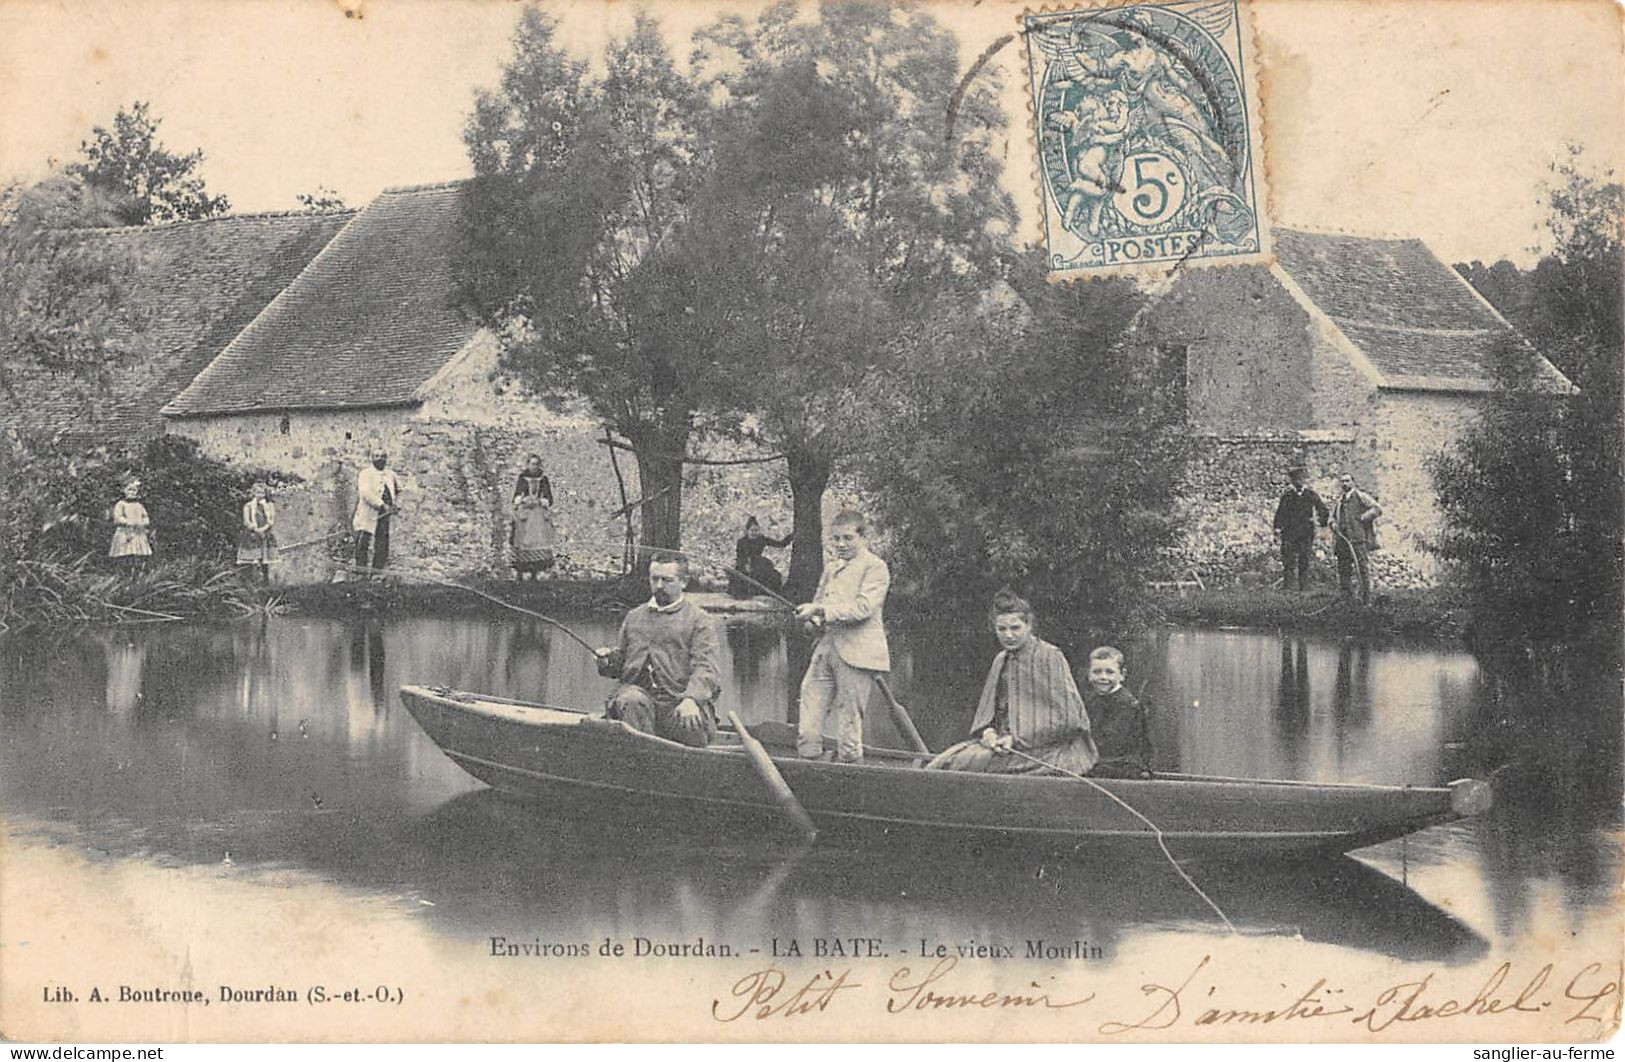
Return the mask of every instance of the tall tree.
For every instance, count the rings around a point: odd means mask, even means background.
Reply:
[[[699,175],[706,163],[702,100],[675,66],[655,21],[640,13],[629,36],[612,42],[605,55],[606,75],[597,81],[557,43],[555,21],[529,8],[521,16],[499,90],[481,94],[464,133],[476,174],[469,194],[462,266],[465,288],[478,310],[503,335],[508,362],[555,402],[581,397],[634,450],[642,493],[644,543],[662,547],[680,546],[682,466],[707,378],[706,302],[715,294],[695,285],[677,247]]]
[[[881,4],[827,3],[803,20],[792,3],[769,8],[753,24],[727,17],[697,35],[695,57],[710,98],[723,100],[716,117],[716,158],[687,239],[702,287],[719,290],[725,311],[710,323],[726,406],[752,412],[751,433],[784,456],[793,497],[795,543],[788,581],[793,590],[810,590],[822,560],[821,501],[841,459],[875,448],[883,421],[896,413],[900,367],[941,335],[918,325],[1000,284],[1014,209],[1001,188],[992,141],[1005,125],[992,82],[980,77],[960,91],[957,40],[927,15]],[[949,110],[957,99],[958,136]]]
[[[114,203],[72,177],[58,175],[32,187],[13,184],[0,189],[0,398],[7,408],[6,421],[23,436],[43,428],[34,415],[39,411],[25,392],[26,385],[48,377],[54,397],[73,394],[89,416],[105,385],[108,371],[120,359],[135,352],[140,341],[138,313],[124,295],[134,264],[128,255],[82,231],[89,227],[116,223]]]
[[[1183,378],[1151,351],[1135,356],[1118,342],[1141,300],[1132,282],[1120,278],[1067,286],[1050,285],[1040,253],[1022,255],[1010,272],[1014,298],[985,300],[932,323],[944,340],[911,366],[908,407],[892,426],[889,446],[866,470],[895,538],[894,554],[918,596],[974,611],[1002,586],[1015,587],[1056,618],[1110,621],[1135,612],[1146,573],[1164,562],[1161,551],[1177,536],[1173,508],[1184,452]]]
[[[205,156],[200,148],[184,155],[171,152],[156,141],[160,120],[151,117],[149,103],[137,100],[129,109],[120,109],[110,130],[101,126],[94,127],[91,139],[81,143],[82,160],[68,167],[68,172],[117,202],[115,213],[122,224],[138,225],[164,221],[202,218],[227,213],[231,206],[226,196],[209,195],[196,171]]]
[[[1625,328],[1621,325],[1622,253],[1621,226],[1625,219],[1625,190],[1619,182],[1585,172],[1578,156],[1554,166],[1554,181],[1547,190],[1550,251],[1515,284],[1503,269],[1486,292],[1540,352],[1560,368],[1578,389],[1574,395],[1554,396],[1532,372],[1529,351],[1520,344],[1504,344],[1498,359],[1503,384],[1472,429],[1432,470],[1447,523],[1438,550],[1464,570],[1475,599],[1475,622],[1485,652],[1508,663],[1535,665],[1561,679],[1580,671],[1613,673],[1619,666],[1621,633],[1621,507],[1625,500],[1625,472],[1621,452]]]

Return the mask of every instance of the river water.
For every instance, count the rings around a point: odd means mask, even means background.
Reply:
[[[422,616],[341,620],[274,616],[218,626],[157,625],[50,639],[0,640],[0,808],[14,852],[39,850],[92,867],[179,878],[207,890],[224,874],[242,899],[293,886],[366,920],[376,914],[454,953],[489,955],[493,936],[528,942],[728,940],[761,948],[861,934],[890,942],[952,941],[1076,943],[1085,958],[1108,965],[1142,945],[1211,941],[1217,916],[1155,853],[1130,866],[976,858],[953,852],[886,854],[813,850],[787,861],[782,837],[720,834],[702,823],[649,826],[614,817],[566,818],[492,792],[458,770],[419,730],[395,694],[401,683],[446,685],[565,705],[600,705],[607,689],[581,648],[547,626],[524,619]],[[1557,933],[1618,935],[1613,906],[1620,836],[1617,780],[1600,790],[1572,767],[1585,753],[1556,733],[1549,748],[1519,749],[1495,740],[1486,680],[1471,655],[1435,646],[1383,645],[1255,632],[1174,629],[1127,644],[1130,687],[1155,706],[1153,735],[1159,769],[1255,777],[1432,784],[1519,759],[1498,781],[1493,812],[1312,867],[1199,867],[1197,879],[1267,962],[1311,941],[1385,962],[1469,966]],[[931,639],[894,631],[895,687],[934,748],[961,736],[995,646],[980,632]],[[774,628],[734,625],[727,628],[728,682],[721,706],[752,720],[787,717],[807,646]],[[613,641],[613,620],[571,621],[593,642]],[[867,737],[876,744],[902,744],[879,711]]]

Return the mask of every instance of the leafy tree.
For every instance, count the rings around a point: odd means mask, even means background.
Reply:
[[[948,109],[960,77],[955,38],[927,15],[881,4],[824,4],[815,20],[801,20],[794,4],[779,4],[750,22],[727,17],[698,34],[696,56],[709,98],[723,100],[714,118],[716,157],[685,237],[699,286],[722,293],[706,331],[713,337],[722,407],[752,413],[748,433],[785,456],[793,501],[795,543],[788,578],[792,590],[810,591],[822,561],[822,498],[841,460],[874,449],[903,398],[895,388],[906,363],[943,336],[908,324],[929,320],[1001,283],[1014,210],[1000,183],[992,139],[1006,124],[989,79],[972,81],[959,106],[961,136],[950,136]]]
[[[1029,595],[1043,613],[1112,622],[1135,611],[1145,573],[1157,564],[1179,530],[1171,515],[1183,455],[1184,422],[1176,380],[1168,380],[1154,353],[1133,356],[1117,342],[1141,301],[1131,282],[1122,279],[1069,286],[1050,285],[1037,252],[1022,257],[1011,272],[1012,294],[965,310],[961,319],[940,323],[954,337],[914,364],[909,415],[899,419],[881,458],[871,462],[866,474],[893,537],[894,556],[922,596],[979,613],[993,591],[1007,584]]]
[[[1620,303],[1625,192],[1620,183],[1587,174],[1573,155],[1554,167],[1555,180],[1547,189],[1552,250],[1531,270],[1516,275],[1463,268],[1468,278],[1496,277],[1486,292],[1540,352],[1561,369],[1579,390],[1574,395],[1557,395],[1532,373],[1532,360],[1522,344],[1503,344],[1497,358],[1502,387],[1455,449],[1436,461],[1432,470],[1447,524],[1437,550],[1460,567],[1472,593],[1480,648],[1495,659],[1552,678],[1580,670],[1617,670],[1621,635],[1621,535],[1622,471],[1621,453],[1622,353],[1625,349]]]
[[[150,117],[150,104],[137,100],[130,108],[118,111],[111,130],[101,126],[94,127],[91,139],[81,143],[82,161],[68,166],[68,173],[108,196],[117,204],[115,210],[120,223],[131,225],[209,217],[229,212],[230,204],[226,197],[209,195],[196,171],[204,156],[200,148],[187,154],[172,153],[155,140],[161,120]]]
[[[82,232],[86,227],[116,223],[113,205],[95,189],[60,174],[30,188],[15,184],[0,189],[0,399],[7,408],[6,419],[14,435],[29,436],[45,428],[28,387],[46,379],[54,396],[72,394],[89,416],[115,362],[140,352],[140,315],[124,296],[135,262],[108,243]]]
[[[677,237],[688,217],[697,175],[706,164],[702,101],[675,67],[655,22],[640,14],[630,35],[609,45],[604,78],[596,80],[555,42],[556,23],[530,8],[521,16],[499,90],[480,95],[464,135],[476,173],[466,205],[467,227],[461,266],[465,290],[478,311],[503,337],[508,362],[555,402],[578,396],[634,449],[643,496],[644,542],[656,546],[679,546],[683,459],[707,388],[706,301],[715,294],[697,286],[677,251]]]
[[[295,198],[306,213],[326,213],[342,211],[349,209],[348,205],[340,195],[324,185],[319,187],[313,192],[300,193]]]

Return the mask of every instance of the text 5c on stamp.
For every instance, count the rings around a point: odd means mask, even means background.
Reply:
[[[1262,259],[1268,238],[1260,207],[1264,175],[1258,159],[1257,95],[1249,85],[1250,44],[1236,0],[1181,0],[1023,15],[1022,23],[1028,47],[1028,66],[1044,236],[1052,276],[1063,277],[1115,272],[1140,266],[1199,265]]]

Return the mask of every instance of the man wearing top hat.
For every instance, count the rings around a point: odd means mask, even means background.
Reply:
[[[1297,588],[1300,592],[1308,589],[1310,559],[1316,526],[1326,527],[1329,519],[1328,508],[1318,494],[1307,485],[1307,469],[1300,465],[1288,469],[1289,485],[1280,498],[1273,520],[1274,530],[1279,539],[1283,570],[1283,590],[1292,590],[1294,571],[1297,577]]]

